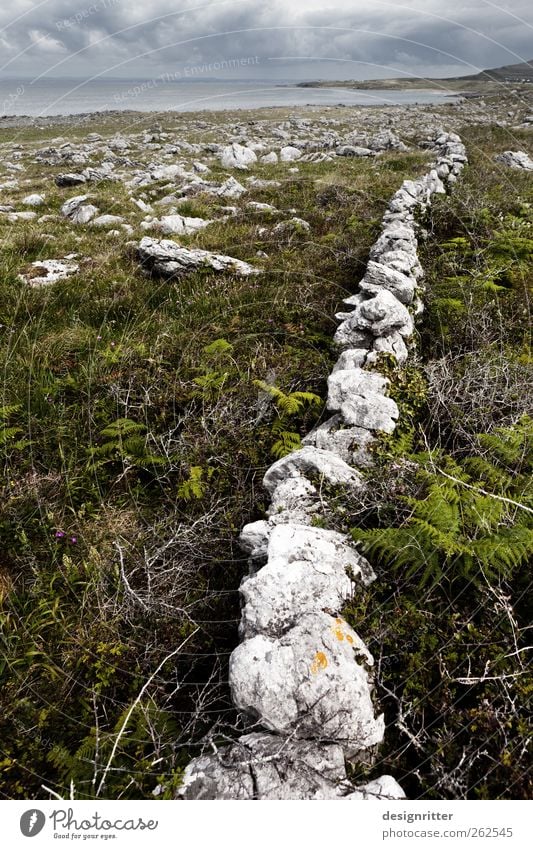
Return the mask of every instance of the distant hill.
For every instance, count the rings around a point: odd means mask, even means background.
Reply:
[[[498,81],[519,82],[533,82],[533,59],[526,62],[501,67],[494,69],[485,70],[478,74],[464,77],[461,79],[478,79],[482,80],[487,79]]]
[[[526,62],[482,71],[477,74],[443,78],[403,77],[384,79],[329,81],[324,80],[303,82],[296,84],[300,87],[335,87],[362,90],[381,90],[437,89],[444,89],[477,92],[486,91],[487,83],[533,83],[533,59]]]

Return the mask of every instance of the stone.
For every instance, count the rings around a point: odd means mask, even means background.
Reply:
[[[352,468],[332,452],[318,449],[311,446],[307,446],[289,454],[274,463],[265,474],[262,484],[271,495],[280,483],[296,473],[321,479],[334,486],[338,485],[343,486],[356,490],[362,488],[362,479],[359,473]]]
[[[76,224],[85,224],[92,220],[98,213],[98,208],[85,202],[89,199],[87,195],[80,195],[72,198],[63,204],[61,208],[61,212],[64,217]]]
[[[350,145],[343,145],[336,149],[336,155],[340,156],[349,157],[372,157],[376,155],[374,151],[369,148],[365,147],[356,146]]]
[[[384,393],[388,385],[388,380],[378,373],[364,371],[361,368],[343,371],[338,371],[331,374],[328,379],[328,392],[327,409],[340,412],[346,424],[374,431],[380,431],[391,434],[394,430],[399,416],[399,410],[393,399],[386,397]]]
[[[273,151],[269,153],[262,156],[261,157],[260,161],[265,164],[276,164],[278,161],[278,157],[277,152]]]
[[[241,636],[245,640],[261,634],[271,637],[279,637],[297,624],[305,614],[325,610],[332,614],[339,613],[345,603],[352,598],[357,580],[368,586],[376,577],[368,561],[355,550],[348,537],[333,531],[291,523],[275,525],[268,540],[267,564],[254,575],[243,580],[240,590],[244,600],[240,630]]]
[[[247,190],[242,184],[237,181],[234,177],[229,177],[216,191],[216,195],[223,198],[236,199],[240,198]]]
[[[276,224],[272,232],[280,234],[287,233],[305,233],[310,232],[311,228],[310,224],[306,221],[298,217],[294,217],[283,222]]]
[[[372,364],[377,362],[379,353],[387,353],[393,355],[400,365],[406,362],[408,358],[408,350],[401,334],[396,331],[384,337],[378,337],[374,342],[373,351],[367,357],[367,364]]]
[[[312,445],[318,448],[333,452],[350,465],[362,468],[371,466],[373,461],[369,451],[370,446],[376,441],[370,430],[360,427],[346,427],[343,418],[340,414],[336,414],[317,427],[301,440],[303,445]]]
[[[390,291],[382,289],[373,297],[359,304],[353,312],[342,322],[335,335],[334,340],[338,345],[349,340],[351,331],[367,331],[376,336],[384,336],[396,330],[404,336],[411,336],[414,330],[413,320],[408,310]]]
[[[494,157],[496,161],[510,168],[529,171],[533,171],[533,161],[525,151],[506,151]]]
[[[309,524],[312,518],[322,506],[321,500],[316,489],[310,481],[303,475],[297,473],[281,481],[272,493],[270,505],[266,512],[272,523],[295,521],[302,524]]]
[[[296,147],[288,145],[282,148],[280,152],[280,160],[283,162],[291,162],[299,160],[302,156],[302,151]]]
[[[198,756],[186,767],[182,783],[177,792],[177,798],[188,800],[316,800],[337,799],[347,792],[346,768],[342,748],[335,744],[318,744],[313,741],[292,739],[266,733],[254,733],[241,737],[230,746],[219,749],[216,753]]]
[[[242,170],[247,170],[250,165],[257,162],[257,156],[251,148],[243,146],[237,143],[233,143],[223,148],[220,158],[222,167],[227,168],[234,168]]]
[[[365,275],[360,284],[361,291],[377,294],[380,289],[386,289],[391,292],[403,304],[411,304],[415,295],[416,280],[386,265],[370,260]]]
[[[41,206],[44,202],[44,197],[39,194],[31,194],[22,199],[22,204],[26,206]]]
[[[364,364],[368,353],[367,349],[364,349],[348,349],[342,352],[339,357],[332,370],[334,372],[341,370],[348,370],[362,367]]]
[[[356,788],[356,790],[344,796],[344,800],[374,800],[378,801],[389,800],[399,800],[407,798],[404,792],[396,780],[391,775],[384,775],[376,779]]]
[[[57,260],[50,259],[33,262],[27,270],[19,275],[20,279],[27,283],[32,287],[38,287],[52,284],[59,280],[67,278],[71,276],[79,271],[79,264],[71,260],[66,258]]]
[[[170,240],[155,240],[145,236],[139,244],[137,251],[138,258],[143,265],[155,273],[164,276],[171,277],[202,269],[218,272],[229,272],[244,276],[260,273],[260,269],[256,268],[245,262],[235,258],[198,249],[185,248]]]
[[[163,233],[167,235],[192,235],[212,223],[212,220],[195,217],[188,217],[177,214],[163,216],[160,220],[160,227]]]
[[[373,660],[361,639],[340,617],[335,618],[325,612],[304,614],[297,625],[278,639],[259,635],[241,643],[230,656],[229,678],[233,701],[237,709],[259,721],[267,729],[279,734],[292,734],[296,737],[337,743],[343,747],[346,757],[353,757],[362,750],[375,746],[382,741],[384,732],[383,716],[375,718],[371,695],[372,687],[370,672]]]

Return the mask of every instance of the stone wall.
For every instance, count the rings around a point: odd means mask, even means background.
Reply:
[[[241,586],[242,601],[241,642],[231,656],[229,674],[234,705],[260,732],[247,734],[228,746],[196,759],[188,766],[178,796],[187,799],[399,799],[405,795],[393,777],[385,775],[362,786],[353,786],[346,777],[346,761],[371,763],[384,736],[384,717],[376,712],[373,697],[373,659],[360,637],[342,618],[343,605],[376,577],[369,563],[356,550],[350,537],[322,527],[328,520],[327,487],[343,487],[355,500],[366,484],[360,470],[372,464],[369,448],[380,432],[393,433],[400,411],[388,394],[388,380],[378,371],[379,353],[388,351],[400,365],[409,358],[416,315],[421,311],[422,272],[417,253],[417,216],[426,209],[435,193],[444,193],[456,180],[468,159],[459,136],[440,131],[430,145],[436,151],[434,166],[424,177],[404,182],[390,202],[358,292],[345,300],[347,310],[337,315],[340,323],[334,338],[340,354],[328,380],[327,408],[333,415],[303,439],[303,447],[272,464],[263,481],[271,500],[266,519],[245,526],[240,540],[251,567]]]

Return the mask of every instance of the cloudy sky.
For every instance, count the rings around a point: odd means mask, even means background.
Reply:
[[[167,73],[186,77],[188,68],[202,66],[205,76],[264,79],[373,78],[406,75],[439,76],[473,73],[481,69],[533,59],[533,7],[530,0],[402,0],[216,0],[8,0],[3,0],[0,10],[0,77],[107,77],[148,78]]]

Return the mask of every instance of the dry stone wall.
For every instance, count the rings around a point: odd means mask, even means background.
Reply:
[[[349,536],[321,527],[329,512],[322,488],[325,484],[346,489],[356,500],[365,484],[360,470],[372,464],[369,448],[380,432],[393,433],[399,416],[397,404],[388,396],[389,380],[378,371],[379,353],[389,352],[400,365],[409,358],[415,318],[422,308],[420,300],[422,271],[417,254],[417,216],[427,208],[434,194],[443,192],[457,180],[468,158],[458,135],[441,131],[434,138],[435,164],[426,176],[403,183],[390,202],[364,276],[355,295],[346,299],[335,338],[340,354],[328,381],[327,408],[333,415],[303,439],[303,447],[274,463],[265,475],[264,485],[271,498],[267,518],[244,527],[240,545],[248,555],[250,569],[241,586],[242,601],[241,642],[231,656],[229,674],[233,700],[237,709],[262,731],[245,735],[230,745],[196,759],[187,767],[179,796],[186,799],[404,799],[404,792],[392,776],[385,775],[360,787],[353,786],[346,777],[346,761],[371,762],[384,735],[384,717],[376,712],[373,696],[373,659],[361,638],[342,618],[343,605],[376,577],[369,563],[357,552]]]

